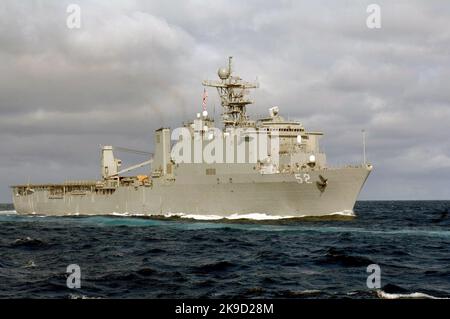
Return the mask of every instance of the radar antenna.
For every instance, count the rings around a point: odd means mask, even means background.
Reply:
[[[254,102],[246,97],[249,93],[249,89],[259,88],[259,84],[244,81],[238,76],[233,76],[232,63],[232,58],[230,55],[228,62],[228,67],[218,69],[218,75],[221,81],[216,81],[206,80],[201,83],[205,86],[212,87],[216,87],[221,100],[221,104],[223,108],[222,119],[225,127],[234,126],[248,126],[249,120],[246,111],[246,106]]]

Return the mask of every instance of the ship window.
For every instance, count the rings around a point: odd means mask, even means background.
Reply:
[[[207,168],[206,171],[206,175],[216,175],[216,169],[214,168]]]

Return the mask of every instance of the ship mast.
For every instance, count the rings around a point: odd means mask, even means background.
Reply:
[[[238,76],[233,76],[232,63],[232,58],[230,55],[228,63],[228,67],[219,69],[218,71],[219,81],[214,81],[206,80],[201,83],[205,86],[212,87],[216,87],[221,100],[221,104],[223,108],[222,119],[225,127],[248,126],[249,120],[246,111],[246,106],[254,102],[245,96],[250,93],[248,89],[253,89],[259,87],[258,83],[253,83],[244,81]]]

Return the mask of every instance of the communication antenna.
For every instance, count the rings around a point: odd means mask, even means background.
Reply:
[[[246,111],[247,106],[254,102],[246,96],[249,94],[248,89],[254,89],[260,86],[256,83],[246,82],[238,76],[233,74],[233,66],[232,57],[230,56],[228,60],[228,67],[219,68],[218,73],[219,81],[212,81],[206,80],[201,83],[205,86],[216,88],[220,97],[223,110],[222,117],[222,121],[226,127],[231,126],[240,126],[248,124],[249,120]]]

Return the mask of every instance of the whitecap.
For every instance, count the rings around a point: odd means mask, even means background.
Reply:
[[[182,214],[178,217],[189,219],[202,220],[219,220],[224,218],[224,217],[216,215],[205,215],[187,214]]]
[[[0,215],[14,215],[18,213],[14,210],[7,210],[5,211],[0,211]]]
[[[353,211],[347,211],[337,212],[324,215],[307,215],[309,214],[301,215],[271,215],[264,213],[255,213],[239,214],[237,213],[225,216],[223,216],[212,214],[194,214],[174,213],[170,213],[164,214],[164,217],[176,217],[192,219],[199,220],[219,220],[223,219],[230,220],[239,220],[241,219],[256,220],[260,221],[265,220],[277,220],[297,218],[314,217],[323,217],[335,215],[346,216],[355,216]]]
[[[393,293],[389,293],[385,292],[382,290],[378,290],[377,292],[377,296],[382,299],[448,299],[450,298],[445,298],[437,297],[423,293],[419,292],[415,292],[407,294]]]
[[[332,213],[328,215],[336,215],[345,216],[349,216],[353,217],[356,216],[354,212],[351,210],[344,210],[344,211]],[[326,214],[325,216],[327,216]]]
[[[103,299],[100,297],[92,297],[80,294],[69,294],[68,297],[68,299]]]
[[[130,214],[126,212],[125,213],[121,213],[113,212],[109,215],[116,216],[123,216],[121,217],[126,216],[130,216]]]
[[[249,219],[254,220],[274,220],[297,217],[295,216],[285,216],[269,215],[261,213],[239,214],[234,214],[227,216],[223,216],[212,214],[194,214],[188,213],[190,214],[180,213],[167,213],[162,216],[167,217],[165,218],[178,217],[187,219],[202,220],[221,220],[225,219],[230,220]]]
[[[314,217],[323,217],[335,215],[346,216],[355,216],[352,210],[345,211],[337,212],[324,215],[289,215],[291,214],[283,215],[272,215],[264,213],[252,213],[240,214],[236,213],[229,215],[224,216],[212,213],[208,214],[182,213],[168,212],[161,214],[159,214],[127,213],[129,212],[120,213],[114,212],[108,215],[116,216],[127,217],[142,217],[146,216],[151,217],[161,216],[167,218],[171,218],[176,217],[185,219],[202,220],[208,221],[219,220],[238,220],[242,219],[262,221],[265,220],[277,220],[297,218]]]
[[[320,217],[336,215],[345,216],[355,216],[353,211],[343,211],[341,212],[337,212],[324,215],[309,215],[307,214],[294,216],[289,214],[285,215],[271,215],[264,213],[252,213],[240,214],[236,213],[225,216],[212,213],[212,214],[179,213],[172,213],[170,212],[159,215],[168,218],[177,217],[181,218],[199,220],[220,220],[224,219],[229,220],[237,220],[241,219],[256,220],[275,220],[310,217]],[[157,216],[157,214],[133,213],[125,212],[123,213],[113,212],[106,215],[125,217],[134,217]],[[18,213],[14,210],[10,210],[6,211],[0,211],[0,215],[13,215]],[[80,213],[70,213],[64,214],[52,215],[55,216],[80,216]],[[38,217],[45,217],[49,215],[43,215],[33,212],[27,216]]]
[[[253,213],[249,214],[233,214],[225,218],[228,219],[232,220],[239,219],[243,219],[262,220],[275,220],[292,218],[299,217],[304,217],[302,216],[285,216],[273,215],[269,215],[262,213]]]

